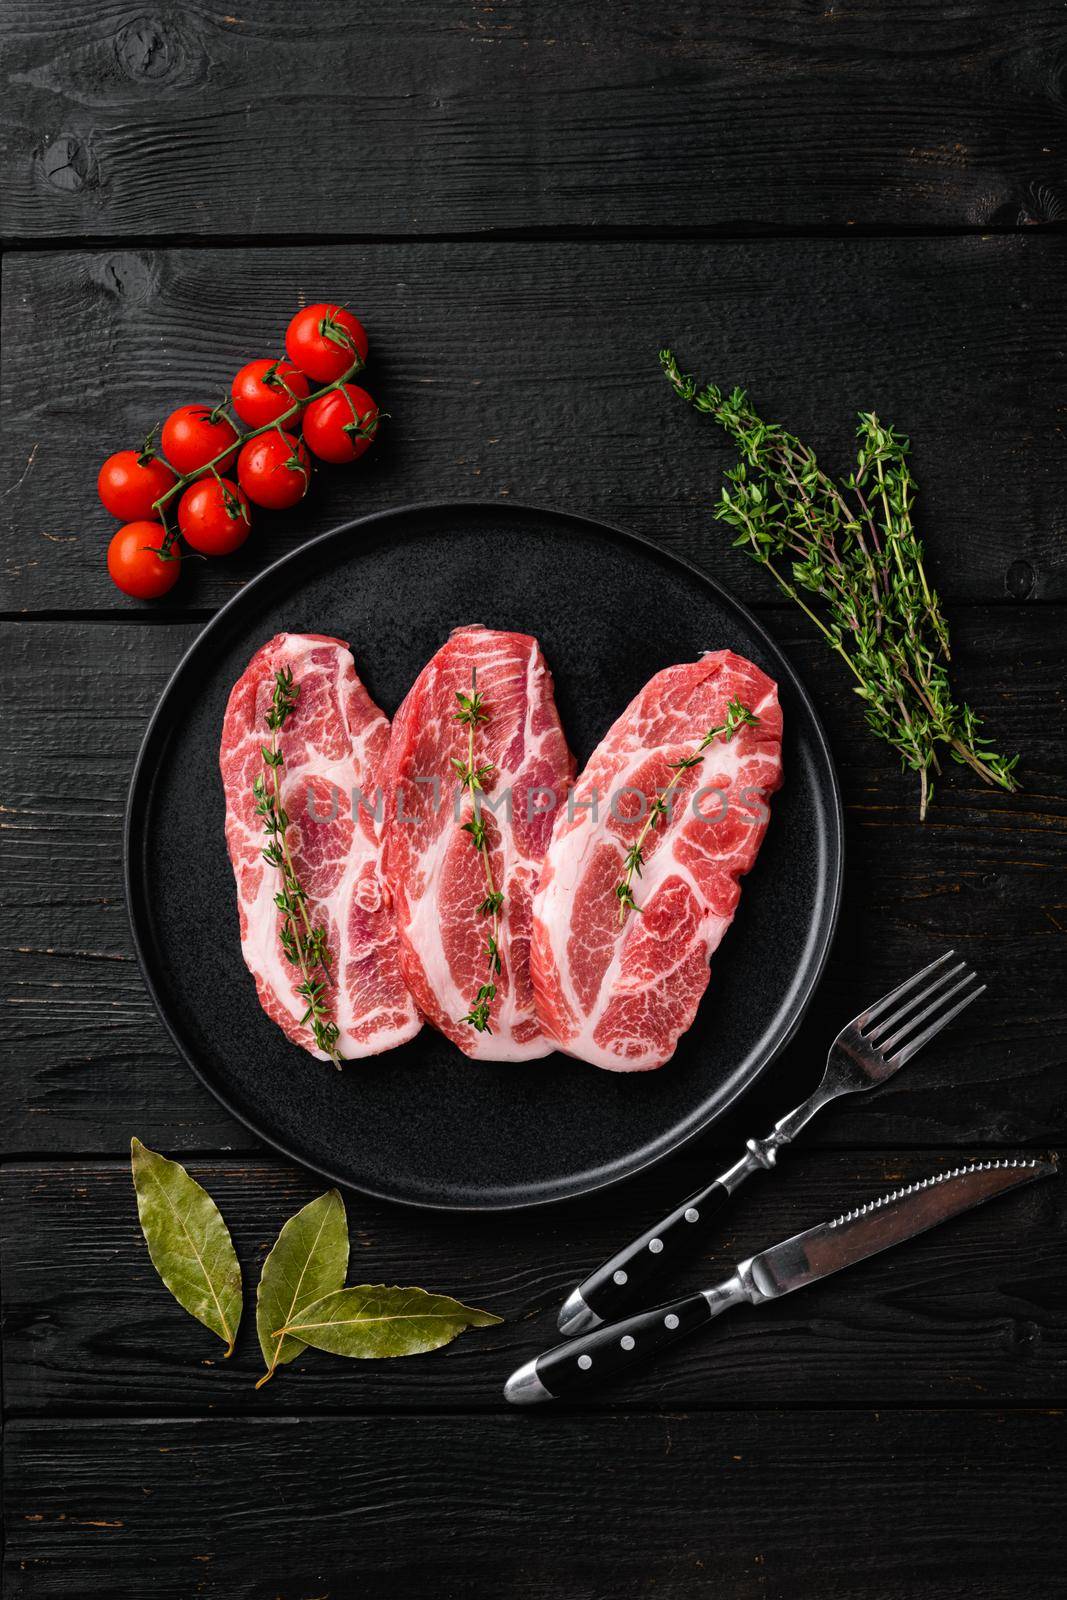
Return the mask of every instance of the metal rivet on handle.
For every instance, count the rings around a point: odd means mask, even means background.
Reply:
[[[623,1269],[617,1269],[613,1275],[613,1280],[616,1285],[622,1286],[626,1284],[628,1280],[628,1275]]]
[[[585,1371],[590,1369],[592,1365],[592,1359],[588,1354],[584,1354],[578,1357],[578,1365],[581,1370]]]
[[[662,1240],[657,1237],[650,1240],[648,1247],[651,1253],[656,1254],[661,1253],[664,1247]]]
[[[635,1345],[635,1340],[633,1336],[626,1334],[620,1340],[620,1344],[623,1349],[629,1351],[633,1349]]]
[[[673,1312],[667,1314],[664,1319],[664,1324],[667,1329],[674,1330],[679,1326],[679,1317]]]
[[[684,1216],[687,1223],[696,1223],[699,1219],[700,1213],[695,1207],[690,1207],[685,1210]]]

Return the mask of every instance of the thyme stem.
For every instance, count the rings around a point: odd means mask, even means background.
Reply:
[[[740,727],[747,725],[756,725],[759,719],[735,697],[728,702],[725,722],[707,731],[693,752],[671,764],[675,774],[652,803],[636,840],[625,856],[625,872],[614,892],[619,904],[618,918],[620,926],[624,924],[628,911],[641,909],[634,900],[632,889],[634,876],[640,877],[645,864],[644,847],[660,816],[669,816],[673,794],[685,772],[703,763],[705,751],[716,738],[722,737],[725,742],[730,742]]]
[[[312,924],[305,892],[299,881],[288,840],[289,817],[282,804],[281,777],[284,762],[279,743],[279,732],[296,705],[300,689],[289,666],[276,671],[271,703],[266,719],[271,744],[261,747],[264,764],[271,781],[258,773],[253,784],[257,814],[261,816],[269,842],[263,851],[264,860],[280,872],[282,888],[275,896],[275,904],[281,914],[279,941],[288,960],[298,968],[302,980],[296,991],[307,1004],[299,1025],[309,1026],[316,1044],[339,1068],[342,1062],[337,1047],[340,1032],[330,1013],[326,998],[326,983],[334,982],[325,926]]]
[[[497,993],[496,980],[502,970],[499,942],[504,895],[495,884],[486,825],[480,813],[479,795],[495,769],[492,764],[478,764],[475,754],[475,731],[478,724],[490,720],[482,695],[477,690],[476,667],[472,666],[470,695],[457,691],[456,696],[460,708],[454,719],[467,728],[466,762],[453,756],[452,764],[472,801],[472,817],[462,828],[469,833],[482,859],[487,894],[477,909],[480,915],[491,920],[485,949],[487,979],[479,988],[469,1011],[461,1020],[479,1032],[492,1033],[490,1010]]]

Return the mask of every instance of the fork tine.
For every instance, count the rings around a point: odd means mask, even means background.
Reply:
[[[878,1046],[882,1054],[888,1056],[896,1045],[900,1044],[921,1023],[929,1016],[943,1008],[953,997],[970,984],[976,981],[976,975],[968,970],[962,979],[951,988],[932,999],[925,1009],[909,1019],[887,1039]]]
[[[949,1011],[941,1016],[919,1035],[902,1048],[892,1059],[893,1066],[902,1066],[927,1044],[970,1004],[986,991],[987,986],[983,984],[968,994]]]
[[[896,1028],[910,1012],[930,999],[937,990],[967,970],[966,962],[960,962],[937,976],[932,983],[921,989],[888,1017],[878,1023],[877,1027],[864,1035],[868,1043],[875,1044],[889,1032]]]
[[[899,986],[856,1017],[851,1025],[862,1028],[882,1014],[885,1010],[899,998],[910,991],[913,987],[952,957],[955,951],[949,950],[930,965],[916,973]]]

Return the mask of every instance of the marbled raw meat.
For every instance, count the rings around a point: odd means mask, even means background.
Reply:
[[[280,729],[283,804],[291,819],[288,836],[298,879],[308,895],[311,924],[327,926],[332,978],[327,991],[331,1017],[341,1029],[337,1049],[345,1060],[372,1055],[406,1042],[418,1032],[422,1022],[400,972],[395,914],[380,871],[381,818],[373,814],[390,734],[389,724],[357,676],[351,654],[343,641],[323,636],[282,633],[259,649],[231,692],[224,721],[220,759],[226,802],[226,839],[237,883],[241,945],[264,1009],[294,1043],[323,1060],[308,1027],[301,1024],[306,1002],[296,991],[302,980],[299,968],[288,961],[279,941],[281,916],[273,901],[280,887],[280,872],[262,858],[266,837],[253,792],[254,779],[265,771],[261,748],[271,742],[265,721],[278,671],[290,667],[299,690],[296,706]]]
[[[752,868],[768,824],[767,800],[781,783],[781,716],[775,683],[753,664],[727,650],[658,672],[611,727],[575,784],[571,805],[557,816],[534,904],[532,964],[538,1015],[545,1033],[565,1052],[610,1070],[633,1071],[659,1067],[672,1056],[680,1036],[690,1027],[709,980],[709,962],[737,911],[741,877]],[[743,726],[728,743],[720,737],[708,747],[702,764],[682,773],[668,820],[661,817],[644,842],[645,866],[632,885],[638,907],[620,924],[615,888],[625,874],[625,855],[640,833],[645,809],[675,776],[672,764],[694,752],[707,730],[724,723],[729,701],[736,698],[759,718],[757,726]],[[586,807],[594,794],[598,797],[598,820]],[[693,805],[699,790],[710,791]]]
[[[573,780],[574,768],[555,706],[552,679],[537,641],[528,635],[469,626],[456,629],[420,674],[394,719],[388,763],[385,871],[397,908],[403,974],[421,1012],[465,1053],[479,1059],[517,1061],[542,1056],[552,1049],[537,1021],[529,965],[531,903],[555,815]],[[493,765],[484,812],[496,887],[504,894],[500,939],[503,964],[490,1014],[491,1032],[479,1032],[463,1021],[488,973],[485,952],[488,920],[477,911],[486,894],[483,861],[463,825],[472,815],[470,794],[461,794],[458,814],[455,803],[460,784],[452,762],[466,757],[467,729],[455,720],[458,692],[471,693],[473,669],[489,718],[475,729],[477,763]]]

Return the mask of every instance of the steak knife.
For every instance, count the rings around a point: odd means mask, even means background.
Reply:
[[[679,1339],[698,1331],[728,1308],[744,1303],[755,1305],[785,1295],[913,1237],[992,1198],[1057,1171],[1056,1157],[1031,1159],[1000,1159],[972,1163],[923,1179],[856,1208],[740,1262],[732,1274],[715,1286],[594,1330],[547,1351],[516,1370],[505,1384],[504,1397],[515,1405],[531,1405],[555,1399],[581,1399],[596,1382],[615,1376]]]

